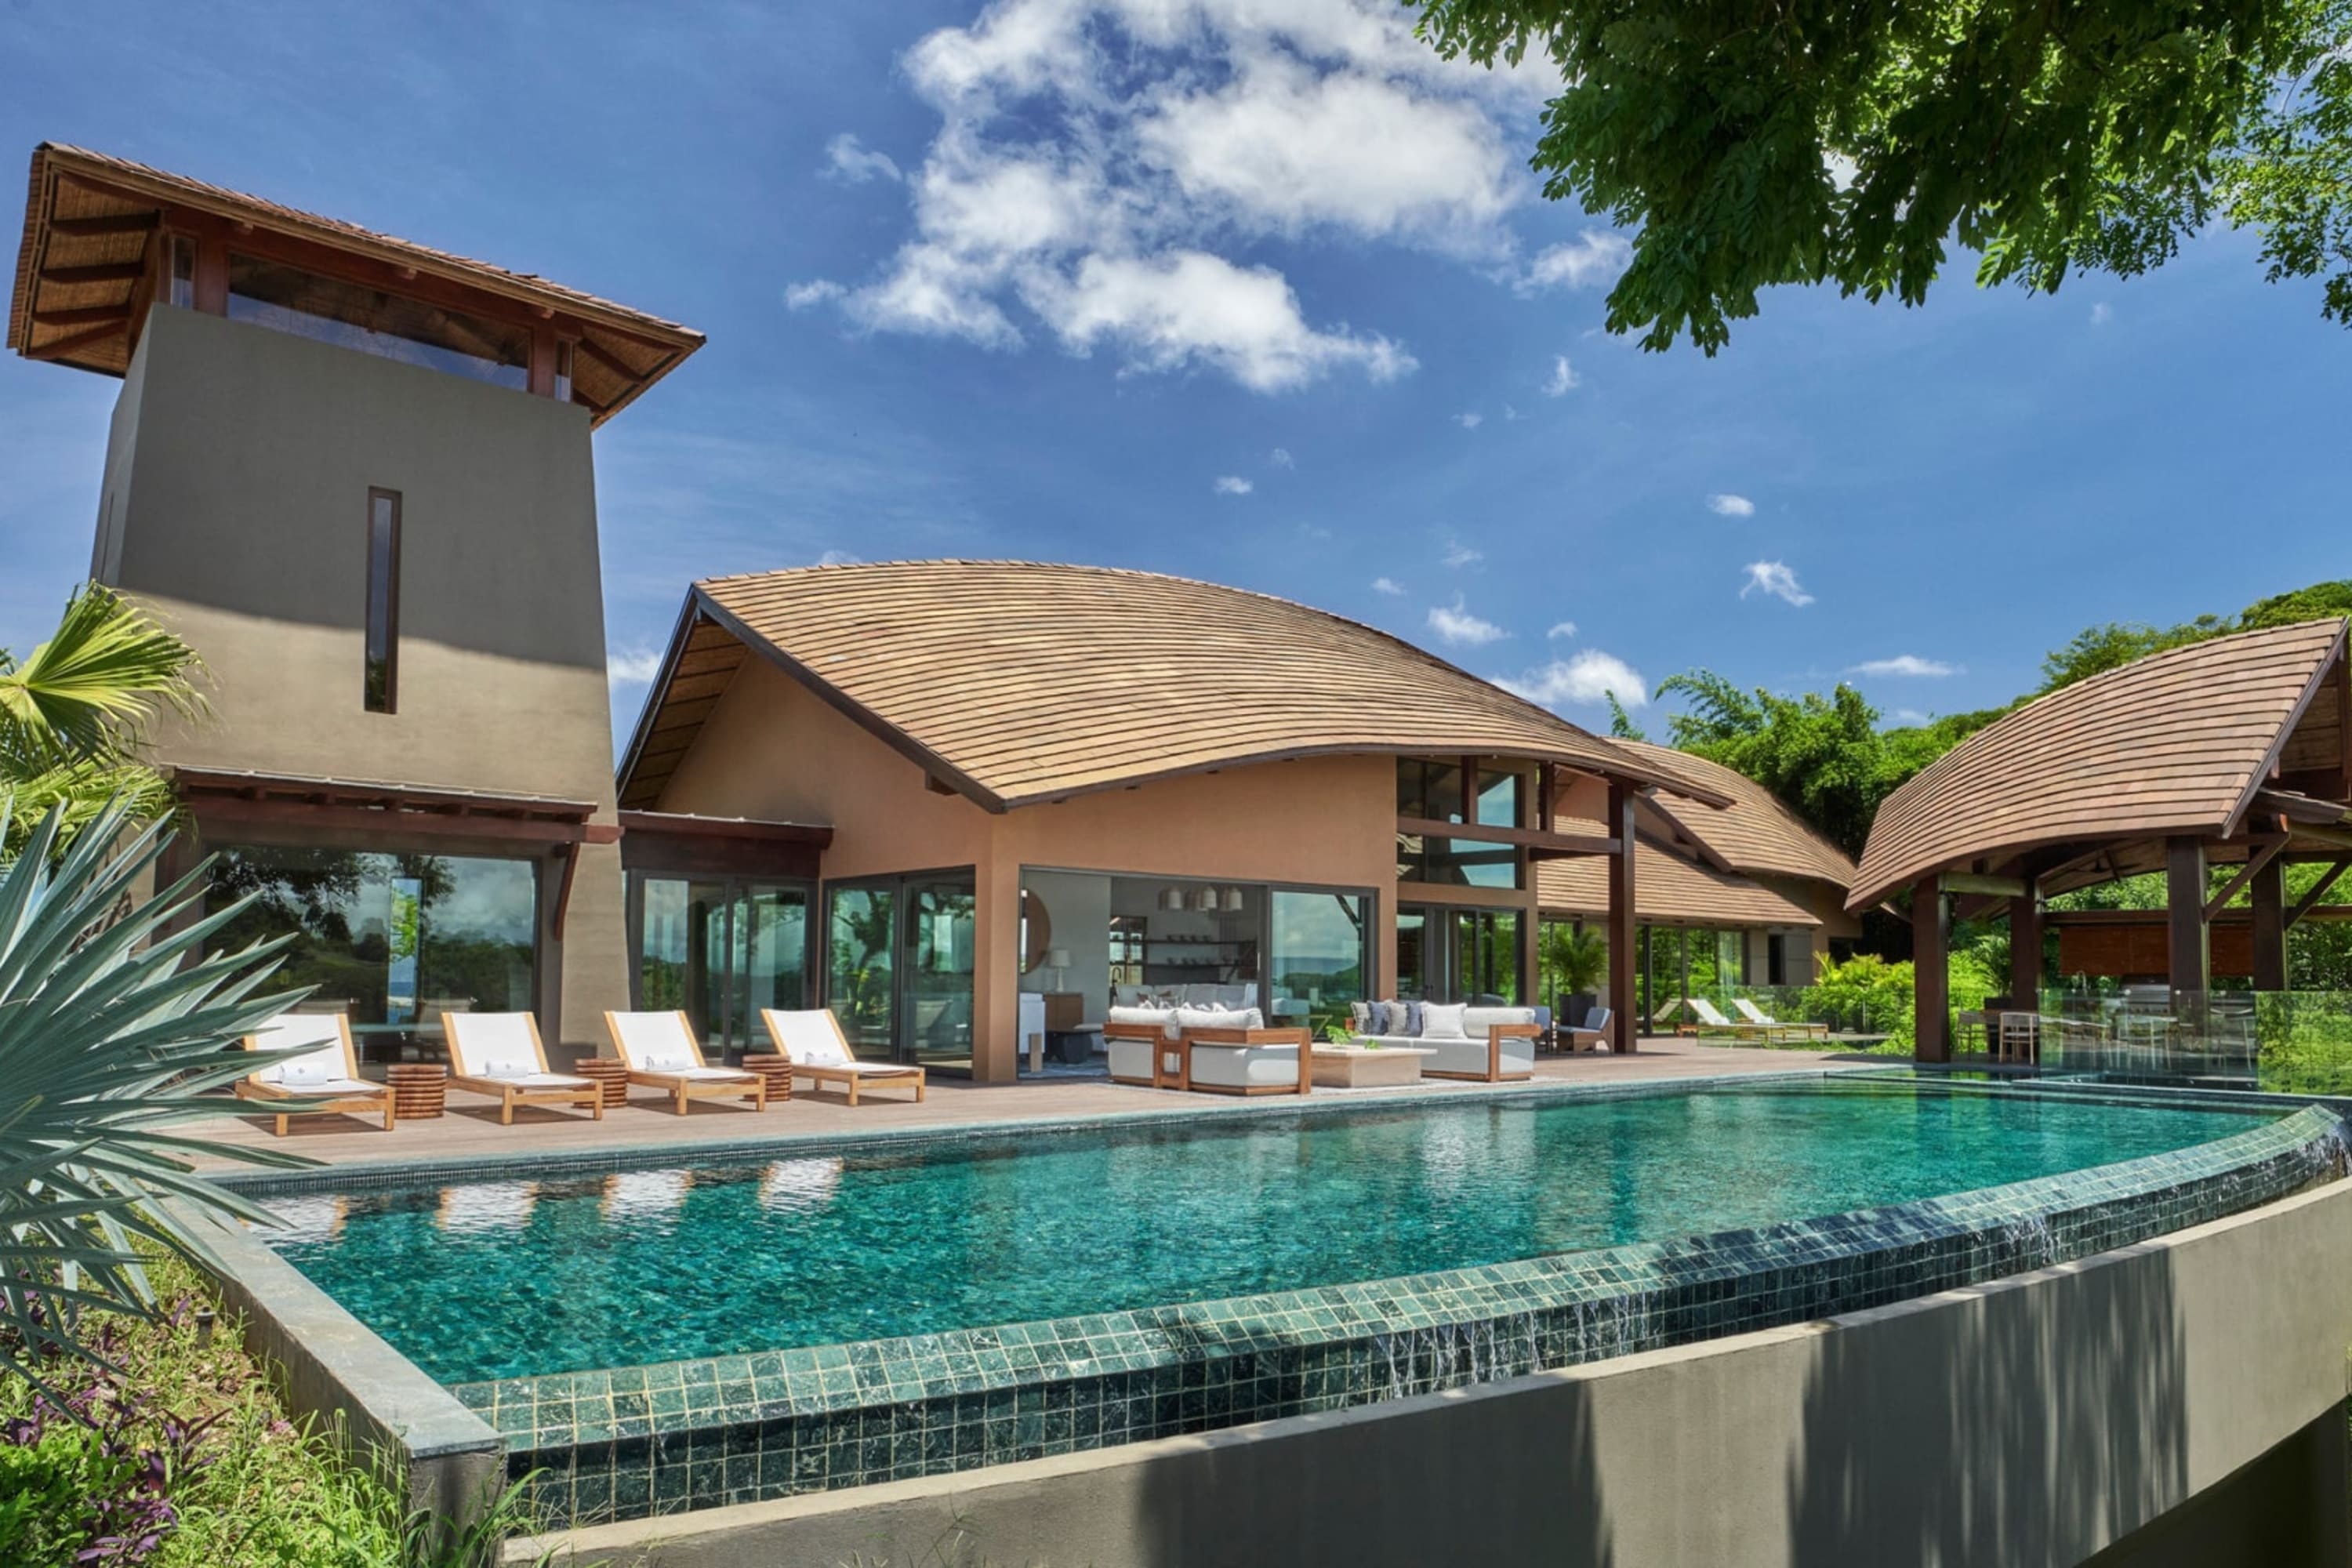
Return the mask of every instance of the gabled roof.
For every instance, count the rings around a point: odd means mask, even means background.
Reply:
[[[1519,757],[1723,799],[1667,760],[1637,756],[1390,635],[1284,599],[1197,581],[1126,570],[1016,562],[933,561],[823,566],[704,581],[696,584],[621,773],[622,804],[651,805],[747,650],[773,662],[950,787],[993,811],[1231,765],[1324,753],[1469,754]]]
[[[2154,655],[2038,699],[1975,733],[1895,792],[1878,810],[1847,906],[1864,909],[1927,874],[1979,861],[1994,863],[2039,847],[2179,836],[2221,838],[2238,831],[2274,770],[2290,790],[2306,776],[2327,776],[2336,790],[2345,787],[2345,620],[2328,619],[2223,637]]]
[[[574,388],[600,423],[703,344],[703,335],[685,326],[567,287],[110,155],[44,142],[32,155],[23,237],[7,324],[6,344],[22,354],[119,376],[128,370],[131,332],[106,327],[127,320],[147,277],[150,245],[161,226],[213,224],[233,236],[258,233],[332,252],[394,294],[425,279],[510,302],[575,334],[585,347],[573,362]]]
[[[1643,742],[1621,741],[1616,743],[1639,754],[1669,759],[1681,769],[1711,784],[1731,804],[1720,807],[1663,790],[1652,804],[1737,872],[1788,876],[1829,882],[1843,890],[1850,885],[1857,868],[1853,860],[1761,784],[1730,768],[1701,757]]]
[[[1771,888],[1697,864],[1637,837],[1634,871],[1635,915],[1642,923],[1709,927],[1818,927],[1822,922],[1812,912]],[[1608,869],[1605,857],[1578,856],[1536,861],[1538,906],[1548,914],[1605,918],[1609,910]],[[1575,831],[1583,825],[1566,825],[1562,831]]]

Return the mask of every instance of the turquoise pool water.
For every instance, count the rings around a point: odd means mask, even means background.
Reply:
[[[1234,1121],[1006,1137],[743,1164],[276,1199],[269,1205],[293,1224],[274,1244],[309,1277],[436,1378],[457,1383],[886,1338],[1384,1278],[1791,1220],[1979,1188],[2183,1148],[2254,1126],[2246,1113],[1874,1088],[1810,1086],[1634,1099],[1408,1109],[1274,1125]]]

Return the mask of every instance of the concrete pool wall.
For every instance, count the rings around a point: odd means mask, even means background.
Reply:
[[[1206,1563],[1709,1564],[1713,1568],[1783,1568],[1820,1563],[2074,1564],[2103,1552],[2099,1568],[2257,1562],[2278,1568],[2346,1561],[2346,1348],[2352,1343],[2352,1183],[2337,1180],[2257,1209],[2075,1261],[1877,1309],[1399,1401],[949,1475],[598,1527],[509,1546],[509,1563],[558,1545],[557,1564],[632,1561],[651,1546],[663,1568],[742,1568],[774,1563],[1087,1563],[1098,1568],[1178,1568]]]

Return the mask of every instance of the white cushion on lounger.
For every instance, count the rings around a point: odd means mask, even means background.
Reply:
[[[863,1076],[881,1076],[908,1075],[920,1069],[909,1065],[854,1061],[828,1065],[827,1071],[853,1073]]]
[[[339,1072],[336,1077],[312,1081],[285,1081],[279,1085],[292,1094],[307,1096],[344,1096],[382,1094],[384,1086],[343,1077]]]
[[[617,1012],[612,1016],[617,1047],[630,1068],[642,1072],[676,1073],[699,1065],[695,1047],[677,1013],[670,1012]]]
[[[542,1070],[530,1029],[530,1015],[521,1013],[461,1015],[463,1021],[450,1029],[447,1042],[455,1069],[461,1075],[504,1079],[521,1078]]]
[[[332,1015],[279,1014],[254,1033],[260,1047],[272,1050],[315,1047],[263,1068],[252,1075],[257,1082],[316,1093],[318,1084],[343,1078],[349,1068],[342,1051],[340,1017]]]
[[[736,1069],[702,1066],[689,1066],[672,1069],[646,1069],[664,1071],[667,1075],[694,1081],[733,1080],[752,1081],[754,1075]]]
[[[534,1070],[518,1075],[481,1075],[495,1078],[499,1082],[526,1089],[586,1089],[592,1087],[592,1080],[575,1076]]]

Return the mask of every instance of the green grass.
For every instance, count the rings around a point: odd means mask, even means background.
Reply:
[[[0,1373],[0,1560],[13,1568],[65,1568],[110,1531],[91,1510],[91,1500],[135,1490],[144,1451],[161,1456],[161,1468],[145,1471],[177,1513],[149,1553],[131,1550],[94,1560],[158,1568],[473,1568],[493,1563],[505,1534],[526,1527],[516,1493],[508,1493],[485,1525],[453,1542],[429,1520],[407,1514],[402,1488],[370,1466],[351,1462],[322,1430],[291,1418],[257,1363],[243,1351],[237,1322],[225,1319],[205,1335],[197,1310],[210,1304],[206,1283],[190,1265],[167,1256],[149,1264],[162,1316],[89,1314],[117,1372],[99,1374],[59,1359],[44,1374],[93,1415],[94,1430],[48,1412],[38,1445],[6,1444],[5,1427],[34,1416],[37,1396],[29,1384]]]

